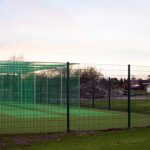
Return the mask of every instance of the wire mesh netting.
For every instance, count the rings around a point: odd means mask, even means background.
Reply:
[[[150,71],[150,67],[138,66],[131,66],[131,75],[129,80],[129,70],[127,65],[104,65],[82,64],[73,63],[69,65],[69,75],[68,70],[67,63],[58,63],[26,62],[4,61],[0,63],[0,134],[23,133],[54,132],[59,132],[69,130],[97,130],[115,128],[125,128],[129,127],[129,123],[131,123],[131,127],[141,127],[150,125]],[[129,105],[130,99],[131,97],[131,105]],[[129,115],[131,110],[131,116]],[[130,89],[129,82],[131,86]]]
[[[127,95],[124,95],[125,90],[123,86],[122,80],[127,80],[127,66],[107,65],[96,65],[84,64],[80,64],[79,68],[80,72],[80,109],[77,113],[77,116],[73,116],[73,114],[71,114],[71,129],[78,130],[98,130],[112,128],[126,128],[128,123]],[[73,110],[75,108],[72,108],[72,112]]]
[[[0,62],[0,123],[0,133],[23,133],[46,132],[51,132],[62,131],[66,130],[66,63],[49,63],[27,62],[18,62],[6,61],[4,62]],[[74,77],[70,78],[71,84],[70,88],[71,92],[72,102],[71,100],[70,105],[79,105],[78,88],[78,78]]]
[[[132,127],[137,127],[150,126],[150,67],[148,66],[132,66],[131,69],[131,123]],[[134,115],[135,113],[136,115],[136,116]]]
[[[146,126],[150,125],[150,81],[149,75],[150,67],[146,69],[143,67],[131,66],[131,78],[130,82],[131,86],[130,92],[131,94],[129,95],[128,90],[128,74],[129,70],[127,65],[101,65],[79,64],[80,84],[80,109],[76,112],[77,116],[73,116],[75,108],[72,108],[71,119],[71,129],[76,130],[97,130],[113,128],[126,128],[130,126],[133,127]],[[129,105],[129,96],[130,96],[131,101],[131,105]],[[134,79],[132,78],[134,74]],[[130,114],[130,110],[131,112],[131,117]]]

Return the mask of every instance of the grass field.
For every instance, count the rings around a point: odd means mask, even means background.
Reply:
[[[10,103],[1,103],[0,106],[0,134],[24,133],[55,132],[60,132],[66,130],[66,107],[62,107],[55,105],[26,104]],[[98,130],[112,128],[127,128],[128,120],[128,115],[126,111],[127,104],[125,100],[120,101],[118,100],[114,100],[111,102],[112,110],[100,109],[95,109],[84,107],[71,107],[70,112],[70,124],[71,130]],[[149,101],[143,100],[137,101],[133,103],[135,108],[135,111],[133,111],[131,116],[132,120],[132,127],[141,127],[150,125],[150,119],[148,109],[149,111]],[[106,101],[97,101],[96,105],[102,106],[102,104],[106,106]]]
[[[56,138],[52,138],[51,140],[51,135],[33,135],[5,136],[1,136],[0,138],[0,142],[2,143],[3,140],[3,145],[1,144],[0,149],[3,150],[130,150],[128,149],[137,150],[146,150],[150,149],[150,141],[149,143],[150,137],[150,128],[138,128],[140,129],[136,129],[117,131],[108,131],[110,132],[99,131],[94,133],[88,134],[90,133],[74,133],[66,134],[59,136],[52,136]]]
[[[150,99],[131,99],[131,109],[132,107],[131,111],[134,112],[146,114],[150,114]],[[111,109],[114,110],[127,111],[128,109],[128,103],[127,99],[111,99],[110,105],[111,103]],[[103,108],[108,109],[108,100],[95,100],[95,108]],[[81,102],[81,106],[86,107],[92,107],[92,100],[82,100]]]

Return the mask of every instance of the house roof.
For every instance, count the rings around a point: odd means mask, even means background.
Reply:
[[[150,82],[146,82],[148,83],[141,83],[144,85],[150,85]]]

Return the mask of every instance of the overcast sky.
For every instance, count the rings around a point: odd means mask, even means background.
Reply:
[[[131,64],[150,65],[150,0],[73,0],[0,0],[0,60],[5,60],[12,55],[24,55],[25,60],[34,61],[57,61],[84,62],[106,64]]]

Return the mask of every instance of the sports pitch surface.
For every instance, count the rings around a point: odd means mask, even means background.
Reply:
[[[30,104],[8,103],[0,103],[0,134],[23,133],[28,133],[49,132],[53,132],[66,131],[66,121],[67,111],[65,106],[52,105],[52,104],[48,105],[36,104]],[[110,110],[98,109],[87,108],[71,107],[70,110],[70,126],[71,130],[98,130],[112,128],[127,128],[128,120],[128,116],[127,112]],[[149,115],[145,114],[136,113],[132,113],[131,118],[132,116],[132,126],[148,126],[150,123]]]

